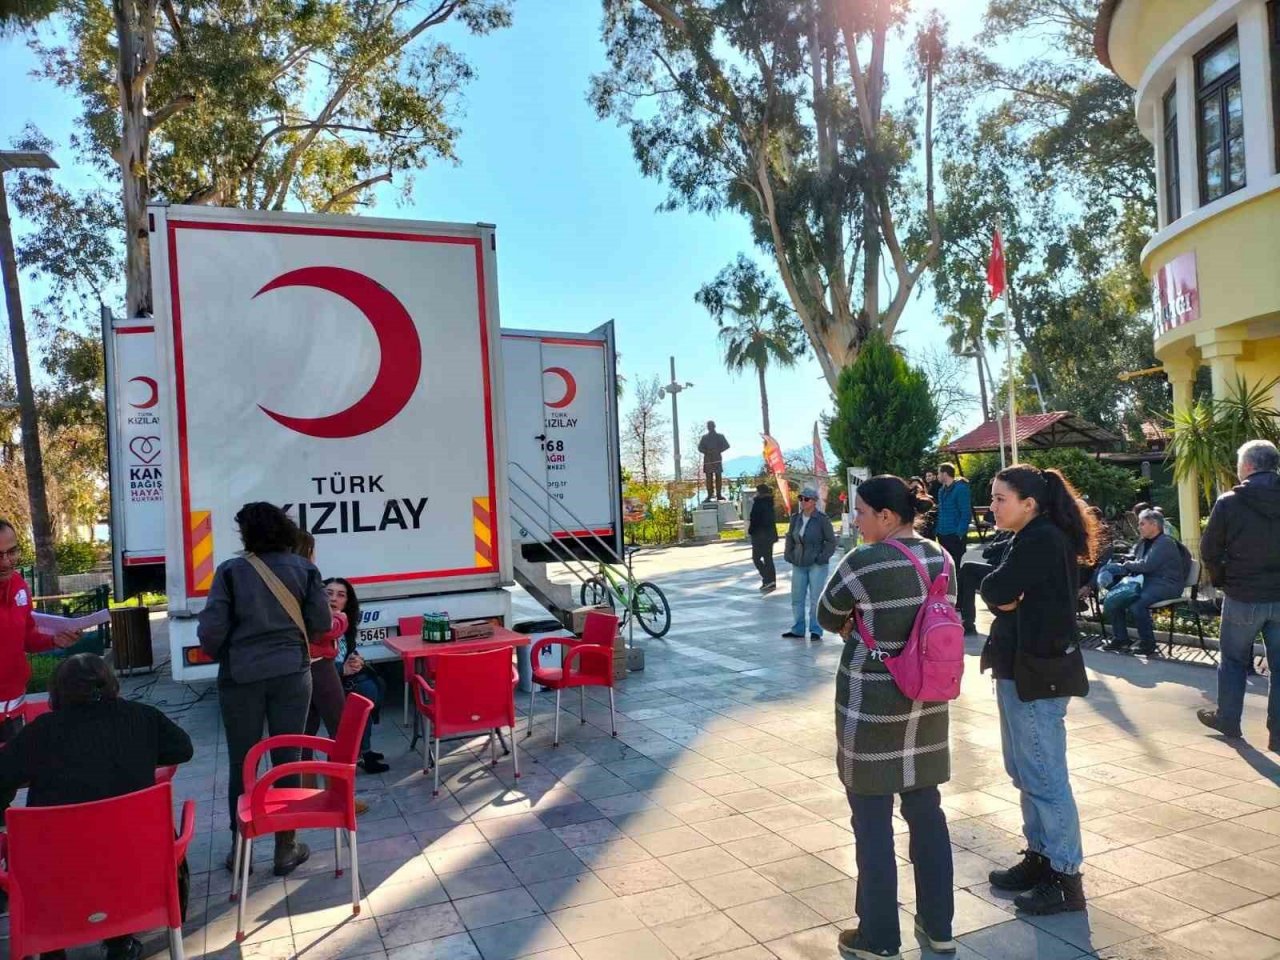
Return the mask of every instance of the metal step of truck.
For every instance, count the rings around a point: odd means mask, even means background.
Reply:
[[[571,612],[578,604],[573,588],[569,585],[552,581],[548,573],[548,564],[531,562],[521,558],[518,544],[514,552],[514,579],[523,588],[552,616],[559,621],[567,628],[571,626]]]

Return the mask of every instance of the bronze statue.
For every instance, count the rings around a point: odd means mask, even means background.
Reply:
[[[723,452],[729,449],[730,445],[725,437],[716,431],[714,421],[707,421],[707,434],[701,438],[698,448],[703,457],[703,470],[707,487],[708,501],[712,500],[723,501],[722,489],[723,473]]]

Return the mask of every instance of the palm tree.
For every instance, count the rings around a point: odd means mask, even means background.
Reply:
[[[1273,405],[1272,397],[1280,378],[1252,385],[1239,375],[1223,397],[1203,397],[1187,410],[1179,411],[1172,416],[1173,436],[1166,456],[1172,459],[1175,479],[1180,482],[1193,477],[1198,481],[1203,498],[1211,503],[1216,494],[1230,489],[1236,481],[1236,450],[1248,440],[1263,439],[1280,443],[1280,413]]]
[[[804,352],[805,346],[792,309],[781,299],[772,283],[753,261],[740,253],[736,260],[718,274],[715,280],[701,288],[694,298],[717,321],[719,337],[724,347],[726,368],[737,374],[750,369],[757,373],[761,400],[763,432],[771,435],[766,377],[766,370],[771,366],[789,368],[795,366]]]

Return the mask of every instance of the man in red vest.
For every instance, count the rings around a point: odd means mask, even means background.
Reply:
[[[17,568],[20,550],[16,530],[9,522],[0,519],[0,719],[0,744],[9,741],[22,727],[22,707],[30,674],[27,653],[45,651],[55,647],[64,648],[76,642],[77,634],[73,631],[54,636],[38,632],[34,621],[31,592]]]

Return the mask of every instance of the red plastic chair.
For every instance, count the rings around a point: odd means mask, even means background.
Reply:
[[[335,876],[343,875],[341,841],[344,831],[350,852],[353,916],[360,913],[356,811],[354,804],[356,765],[363,730],[375,705],[368,699],[353,693],[347,695],[336,740],[307,735],[278,735],[258,742],[246,756],[243,768],[244,791],[237,806],[237,830],[231,899],[236,901],[238,885],[237,941],[244,941],[243,912],[252,861],[252,843],[255,838],[282,831],[334,828],[336,865]],[[299,747],[328,755],[329,761],[309,760],[290,762],[272,768],[259,780],[257,773],[259,763],[268,750]],[[326,778],[324,787],[315,788],[275,786],[282,778],[310,774]]]
[[[9,955],[13,960],[161,927],[169,929],[171,958],[183,960],[183,937],[176,871],[195,833],[195,803],[189,799],[182,804],[180,836],[174,837],[172,787],[166,783],[122,796],[89,803],[41,807],[12,807],[6,812],[7,836],[0,839],[4,868],[0,870],[0,884],[9,894]]]
[[[599,612],[586,614],[582,638],[555,636],[542,638],[531,648],[530,659],[534,665],[532,676],[535,686],[531,690],[526,738],[532,735],[534,715],[534,694],[537,684],[556,691],[556,706],[553,745],[558,747],[561,691],[576,686],[580,691],[580,721],[585,725],[585,686],[603,686],[608,688],[612,736],[617,737],[614,701],[613,648],[618,636],[619,620],[615,615]],[[538,668],[542,650],[551,645],[565,646],[561,668]]]
[[[424,742],[423,773],[427,773],[429,745],[434,740],[434,765],[433,796],[439,796],[440,738],[484,731],[489,731],[494,766],[497,760],[492,734],[495,729],[506,725],[512,732],[512,749],[515,777],[520,778],[517,746],[514,738],[515,715],[513,681],[510,648],[502,648],[472,653],[446,653],[434,658],[434,686],[423,676],[413,675],[415,709],[431,724]]]

